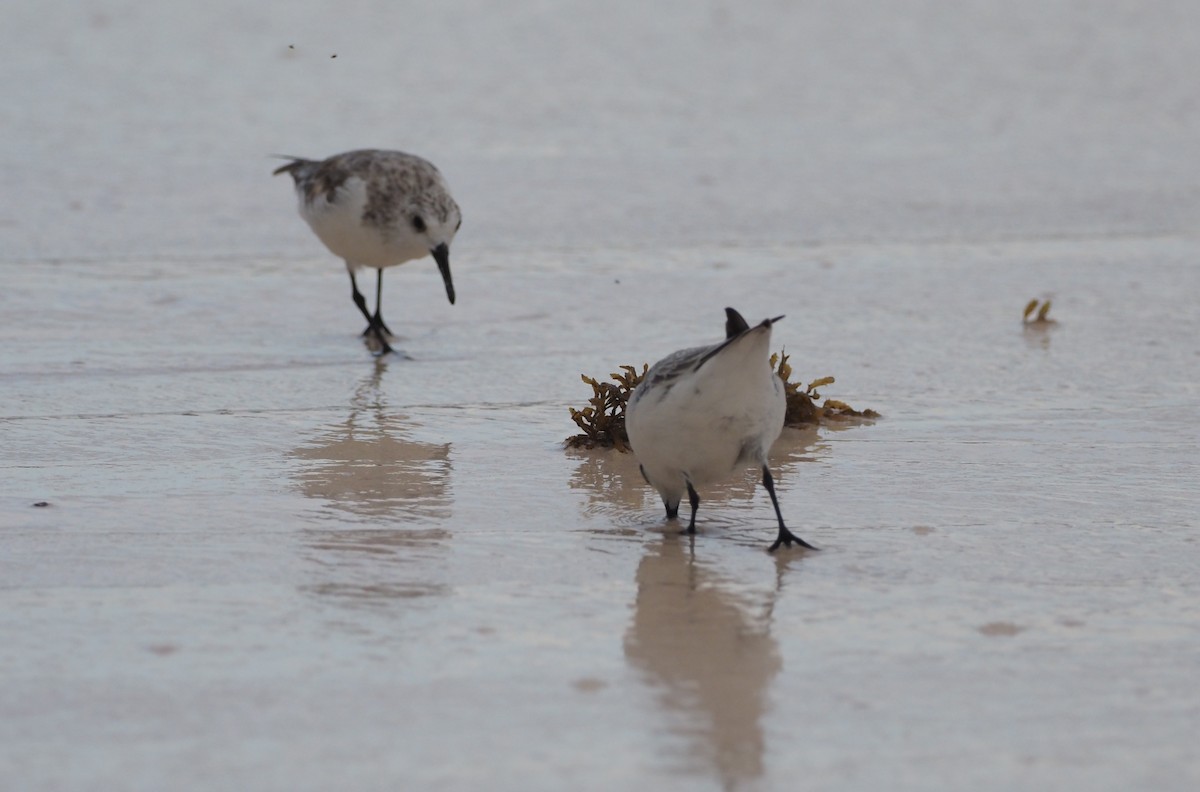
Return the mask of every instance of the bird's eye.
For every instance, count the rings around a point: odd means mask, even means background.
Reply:
[[[411,225],[417,233],[424,233],[427,228],[426,224],[422,217],[418,215],[414,215],[411,219]]]

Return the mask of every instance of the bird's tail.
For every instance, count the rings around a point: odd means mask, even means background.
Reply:
[[[769,340],[771,328],[774,323],[784,318],[782,315],[772,318],[765,319],[759,324],[751,328],[739,312],[727,307],[726,331],[727,335],[725,341],[713,347],[699,359],[692,370],[697,371],[708,361],[729,347],[751,337],[758,337]]]
[[[287,164],[281,166],[274,170],[272,175],[277,175],[281,173],[289,173],[297,184],[307,177],[313,168],[319,164],[315,161],[287,155],[272,155],[273,157],[290,160]]]

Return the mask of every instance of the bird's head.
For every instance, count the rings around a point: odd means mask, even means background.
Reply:
[[[424,249],[430,253],[436,262],[445,284],[448,298],[452,305],[455,301],[455,293],[452,280],[449,258],[450,246],[462,223],[461,211],[453,200],[439,207],[416,208],[409,215],[410,227]]]

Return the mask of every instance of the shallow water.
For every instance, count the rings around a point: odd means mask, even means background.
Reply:
[[[1175,239],[1012,246],[689,251],[652,271],[621,255],[585,269],[543,258],[528,274],[545,303],[566,305],[584,287],[623,294],[620,312],[594,300],[560,311],[503,298],[514,287],[508,262],[475,269],[471,289],[493,299],[452,307],[412,299],[436,280],[403,271],[407,359],[372,361],[358,339],[352,307],[329,299],[325,266],[198,268],[146,279],[133,264],[12,271],[10,299],[19,306],[47,288],[60,298],[14,331],[2,387],[5,441],[3,608],[7,763],[29,786],[156,785],[168,777],[318,789],[331,784],[440,786],[533,785],[777,786],[802,773],[816,785],[1010,787],[1014,784],[1171,784],[1196,772],[1187,735],[1196,717],[1196,385],[1195,244]],[[838,376],[825,393],[885,413],[874,425],[786,432],[773,455],[785,515],[821,553],[764,552],[773,534],[771,506],[752,481],[706,494],[696,539],[678,537],[626,455],[561,449],[572,428],[565,407],[587,398],[579,372],[597,373],[721,334],[721,311],[696,316],[688,307],[712,290],[755,315],[788,310],[775,335],[805,377]],[[96,315],[94,331],[60,335],[73,306],[111,288],[130,327],[153,326],[165,294],[179,307],[164,332],[140,338]],[[234,279],[250,283],[229,315],[246,316],[260,293],[279,292],[278,333],[224,315]],[[1019,322],[1026,295],[1054,291],[1059,325],[1035,332]],[[670,278],[681,310],[656,313],[652,281]],[[761,280],[784,298],[763,299]]]
[[[932,789],[1191,789],[1200,779],[1192,736],[1198,728],[1200,462],[1200,248],[1191,107],[1164,76],[1193,74],[1195,54],[1152,42],[1186,37],[1188,7],[1164,4],[1098,19],[1086,10],[1020,10],[998,27],[988,4],[929,4],[914,18],[845,19],[830,8],[656,11],[691,34],[661,39],[665,72],[647,72],[641,35],[591,11],[519,4],[504,18],[468,2],[433,14],[414,50],[342,36],[358,20],[400,13],[361,3],[336,16],[303,4],[286,30],[265,10],[171,19],[137,7],[41,19],[13,12],[58,61],[17,46],[29,70],[19,90],[56,98],[6,108],[31,149],[0,145],[29,202],[4,206],[0,354],[0,776],[15,789],[614,789]],[[752,477],[704,493],[696,538],[680,537],[626,455],[561,448],[590,389],[578,380],[721,337],[725,304],[751,318],[786,313],[774,334],[802,380],[835,375],[823,394],[883,413],[876,423],[785,432],[772,455],[784,516],[820,553],[767,552],[775,516]],[[452,120],[444,137],[423,112],[396,143],[429,154],[450,173],[467,218],[453,259],[460,303],[447,306],[432,261],[390,271],[385,296],[400,355],[371,359],[341,271],[293,214],[288,184],[270,179],[266,152],[321,153],[388,138],[400,100],[371,101],[360,79],[426,52],[446,41],[480,68],[461,74],[440,61],[405,83]],[[786,73],[749,80],[779,54],[836,82],[792,89]],[[802,128],[816,150],[771,140],[794,116],[778,109],[779,92],[811,111]],[[1055,325],[1035,330],[1020,322],[1026,300],[1052,296]],[[960,32],[982,33],[961,83],[934,79],[965,53]],[[1037,67],[1061,52],[1052,33],[1078,44],[1069,72]],[[498,47],[480,19],[456,24],[466,8],[529,47]],[[1124,93],[1104,94],[1096,65],[1118,65]],[[56,151],[88,108],[94,135]],[[132,84],[174,115],[118,98]],[[362,132],[317,109],[325,100],[353,114]],[[1085,147],[1069,135],[1080,115],[1095,135]],[[167,91],[183,79],[207,105]],[[648,169],[629,204],[613,198]],[[524,93],[494,81],[506,73],[523,78]],[[1005,43],[1034,58],[1000,59]]]

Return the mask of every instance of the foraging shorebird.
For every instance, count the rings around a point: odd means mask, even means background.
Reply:
[[[345,261],[352,285],[352,299],[369,323],[362,336],[375,336],[382,354],[392,351],[386,337],[392,335],[380,312],[383,269],[432,254],[443,278],[450,303],[456,302],[449,261],[449,247],[461,225],[461,212],[439,170],[427,160],[403,152],[382,150],[355,150],[318,161],[289,157],[290,162],[276,169],[273,174],[288,173],[294,179],[301,216],[330,251]],[[370,312],[356,282],[356,272],[363,267],[377,269],[375,312]]]
[[[694,533],[699,499],[696,487],[724,479],[752,464],[761,467],[763,485],[769,494],[778,520],[778,536],[769,551],[795,543],[808,549],[817,549],[791,532],[784,523],[767,460],[768,451],[782,431],[786,406],[783,384],[768,362],[771,327],[783,316],[767,319],[751,329],[739,312],[726,307],[726,339],[714,345],[680,350],[655,363],[635,390],[626,409],[626,431],[645,480],[661,495],[668,519],[677,518],[680,502],[686,492],[692,509],[687,533]]]

